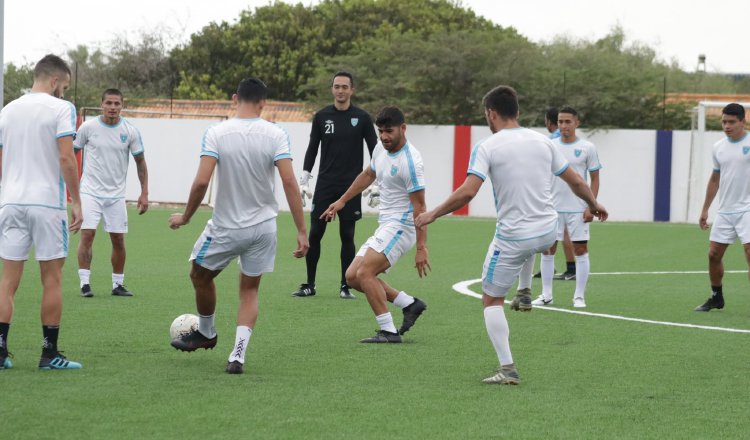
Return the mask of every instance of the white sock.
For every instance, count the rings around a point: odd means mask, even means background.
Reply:
[[[207,315],[199,315],[199,332],[209,339],[216,336],[215,325],[215,314]]]
[[[125,273],[121,274],[112,273],[112,281],[113,285],[112,287],[113,289],[117,287],[117,285],[123,285],[124,283],[124,274]]]
[[[509,326],[502,306],[492,306],[484,308],[484,313],[485,323],[488,335],[497,354],[500,365],[505,365],[512,364],[513,360],[509,345]]]
[[[235,340],[234,347],[231,352],[228,359],[229,362],[238,361],[244,365],[245,359],[245,355],[247,347],[249,343],[250,338],[252,334],[252,329],[246,326],[237,326],[236,331],[236,336]]]
[[[574,299],[576,297],[584,298],[587,282],[589,275],[590,269],[590,265],[589,254],[587,253],[580,256],[575,256],[576,274],[576,286],[574,295]]]
[[[531,255],[524,263],[521,268],[519,276],[518,287],[518,291],[526,288],[531,288],[533,272],[534,265],[535,255]]]
[[[544,298],[548,299],[552,299],[553,295],[553,291],[552,287],[553,283],[554,267],[554,255],[542,255],[541,258],[542,290],[542,294]]]
[[[406,293],[401,291],[395,299],[394,298],[393,304],[398,307],[402,309],[414,303],[414,298]]]
[[[376,316],[377,323],[380,327],[380,329],[388,332],[395,333],[397,332],[394,324],[392,316],[390,312],[386,312],[386,313]]]
[[[80,287],[82,287],[86,284],[90,284],[90,275],[91,271],[86,269],[79,269],[78,271],[80,282]]]

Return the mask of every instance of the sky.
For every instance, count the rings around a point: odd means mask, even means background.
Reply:
[[[590,40],[605,37],[616,25],[623,28],[629,43],[637,42],[653,47],[662,61],[676,62],[685,70],[692,71],[697,68],[699,54],[705,54],[707,72],[750,73],[750,58],[747,54],[747,8],[737,1],[713,6],[710,2],[690,0],[629,0],[621,2],[602,0],[525,0],[518,1],[496,0],[462,0],[461,5],[504,27],[514,27],[519,33],[536,42],[550,41],[557,36]],[[47,53],[61,53],[78,45],[101,46],[119,36],[129,37],[134,41],[141,32],[163,29],[174,44],[187,41],[190,35],[213,21],[235,22],[241,11],[269,4],[269,0],[183,0],[179,1],[133,0],[114,4],[106,1],[70,0],[55,3],[50,0],[0,0],[4,5],[4,63],[33,63]],[[310,0],[302,0],[305,5],[317,3]]]

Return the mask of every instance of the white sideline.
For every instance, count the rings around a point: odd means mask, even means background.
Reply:
[[[750,330],[746,329],[739,329],[708,326],[680,323],[650,320],[616,315],[595,313],[547,306],[534,306],[535,309],[554,311],[580,315],[606,318],[627,321],[668,326],[718,331],[737,333],[746,333],[750,334]],[[482,281],[479,279],[473,279],[456,283],[451,287],[458,293],[472,297],[481,299],[482,295],[474,292],[468,288],[471,285]]]

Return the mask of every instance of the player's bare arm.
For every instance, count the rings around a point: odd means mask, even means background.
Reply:
[[[595,171],[590,171],[589,174],[591,180],[590,187],[593,194],[597,199],[600,185],[599,170]],[[584,217],[584,222],[592,222],[594,217],[588,207],[584,211],[583,215]]]
[[[427,270],[431,271],[431,266],[428,259],[427,238],[427,226],[416,228],[416,244],[415,267],[417,270],[420,278],[427,275]],[[424,190],[409,193],[410,204],[411,203],[413,207],[413,217],[416,221],[417,217],[426,211],[425,194]]]
[[[297,258],[305,257],[309,249],[309,244],[302,206],[301,194],[294,175],[291,159],[281,159],[276,162],[276,166],[280,176],[287,201],[296,227],[298,232],[297,237],[297,248],[293,252],[293,256]]]
[[[441,204],[434,209],[424,213],[415,218],[415,224],[418,229],[429,224],[441,217],[462,207],[471,201],[476,195],[483,183],[482,179],[473,174],[469,174],[462,185],[457,189]]]
[[[341,210],[350,199],[361,193],[375,181],[376,175],[374,171],[368,166],[361,172],[343,195],[336,201],[330,205],[319,218],[330,222],[334,220],[337,212]]]
[[[576,196],[582,199],[588,204],[588,208],[591,214],[600,219],[600,221],[606,221],[608,214],[605,207],[598,203],[591,189],[581,176],[570,167],[568,167],[559,177],[567,183]]]
[[[707,184],[706,194],[703,206],[699,220],[699,226],[702,230],[706,230],[710,227],[707,222],[709,208],[718,192],[720,181],[720,172],[713,171]]]
[[[137,207],[140,215],[146,212],[149,208],[148,195],[148,172],[144,153],[134,156],[138,176],[141,186],[141,193],[137,202]]]
[[[174,213],[170,216],[169,223],[170,228],[175,230],[184,225],[188,224],[191,218],[201,203],[207,191],[211,177],[214,171],[218,159],[211,156],[202,156],[199,165],[197,173],[191,188],[187,204],[183,213]]]
[[[60,168],[71,199],[71,220],[69,226],[69,230],[74,233],[79,231],[83,220],[79,190],[78,167],[73,148],[73,136],[65,136],[57,140],[60,154]]]

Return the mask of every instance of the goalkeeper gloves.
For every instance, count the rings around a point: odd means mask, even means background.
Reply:
[[[368,197],[367,203],[369,207],[375,208],[379,206],[380,200],[380,195],[379,188],[376,182],[371,185],[361,194],[365,197]]]
[[[300,187],[302,206],[305,207],[306,205],[306,197],[312,201],[313,193],[309,186],[309,182],[312,177],[309,171],[303,171],[302,177],[301,175],[300,180]]]

